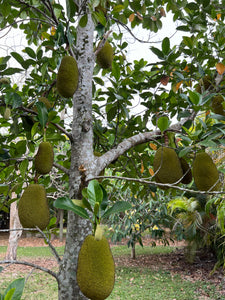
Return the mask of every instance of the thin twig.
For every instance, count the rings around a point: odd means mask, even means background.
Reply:
[[[50,248],[58,263],[59,265],[61,261],[61,258],[60,258],[58,253],[55,248],[51,243],[50,241],[43,231],[37,227],[36,228],[41,234],[44,238]]]

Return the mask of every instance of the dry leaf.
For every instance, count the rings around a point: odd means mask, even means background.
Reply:
[[[183,82],[184,81],[181,81],[177,83],[176,86],[176,92],[178,90]]]
[[[154,176],[154,172],[152,168],[149,168],[149,172],[151,176]]]
[[[217,19],[218,21],[221,17],[221,13],[218,13],[217,15]]]
[[[129,17],[129,21],[132,22],[134,20],[135,16],[135,14],[133,12]]]
[[[144,170],[143,160],[142,162],[141,160],[141,174],[143,174]]]
[[[165,75],[163,75],[160,80],[161,83],[166,86],[168,84],[169,80],[169,76]]]
[[[221,63],[217,63],[216,65],[216,69],[219,74],[222,75],[224,73],[225,69],[225,65]]]
[[[149,145],[151,149],[156,150],[157,150],[157,146],[155,144],[151,143]]]
[[[164,17],[166,17],[166,15],[165,11],[163,7],[161,7],[160,10],[160,15]]]

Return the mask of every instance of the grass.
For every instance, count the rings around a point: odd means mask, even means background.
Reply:
[[[114,289],[111,295],[106,299],[113,300],[125,299],[158,300],[164,299],[169,300],[187,300],[208,299],[219,300],[223,299],[216,290],[216,286],[209,282],[199,281],[191,282],[193,281],[184,280],[178,275],[172,275],[169,271],[161,270],[156,271],[148,268],[129,267],[121,266],[116,268],[116,280]],[[25,300],[44,300],[57,299],[58,296],[56,280],[48,274],[36,270],[30,273],[26,270],[25,277],[30,276],[26,283],[22,299]],[[52,257],[52,254],[48,247],[18,247],[18,259],[25,259],[30,257],[37,258],[48,258]],[[147,246],[143,248],[137,244],[136,251],[137,256],[143,254],[156,254],[169,253],[174,251],[174,247],[165,246],[157,246],[155,247]],[[6,288],[8,284],[16,278],[24,276],[21,274],[15,276],[15,270],[10,273],[7,273],[2,276],[0,275],[0,293]],[[117,246],[112,248],[113,256],[126,256],[130,255],[130,249],[125,246]],[[57,247],[57,251],[61,254],[63,254],[64,247]],[[5,253],[7,247],[0,247],[0,253]],[[208,298],[202,298],[201,295],[207,295]]]

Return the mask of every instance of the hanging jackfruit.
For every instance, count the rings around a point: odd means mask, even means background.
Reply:
[[[11,114],[11,109],[8,107],[6,107],[4,113],[4,119],[8,120],[10,118]]]
[[[160,183],[164,183],[173,184],[179,181],[183,175],[183,172],[181,166],[180,161],[174,149],[165,147],[160,147],[156,152],[154,157],[153,166],[155,177],[156,182]]]
[[[107,239],[103,236],[101,240],[96,240],[94,236],[88,235],[85,239],[81,247],[78,258],[77,273],[77,282],[79,286],[81,291],[84,295],[90,299],[95,300],[103,300],[107,298],[111,293],[113,289],[115,281],[115,266],[114,261]]]
[[[218,96],[213,97],[212,104],[212,111],[217,114],[225,116],[225,111],[222,103],[224,102],[224,98],[220,95],[216,95]]]
[[[37,100],[40,102],[44,103],[47,109],[53,108],[52,107],[52,105],[46,97],[41,97]]]
[[[204,152],[199,152],[201,153],[197,153],[193,163],[193,173],[194,181],[196,185],[197,188],[202,191],[215,191],[219,189],[220,188],[219,173],[212,159],[208,154]]]
[[[195,87],[195,89],[198,93],[202,93],[202,88],[203,86],[203,91],[207,90],[210,86],[212,83],[212,79],[210,75],[205,75],[199,82]]]
[[[51,143],[47,142],[41,142],[38,149],[37,153],[34,160],[34,165],[36,170],[38,174],[46,174],[50,172],[52,168],[54,160],[54,152]]]
[[[49,209],[47,201],[45,188],[41,185],[37,184],[30,184],[24,191],[19,201],[18,208],[18,213],[21,225],[25,228],[35,228],[36,226],[40,228],[41,230],[45,229],[49,222]]]
[[[79,77],[79,73],[77,63],[75,59],[71,56],[64,56],[61,62],[58,72],[56,84],[57,89],[60,95],[66,98],[72,97],[76,90],[77,90]]]
[[[192,180],[192,172],[190,167],[186,160],[182,157],[178,159],[180,159],[181,166],[183,173],[183,177],[181,181],[181,183],[185,184],[189,184]]]
[[[96,60],[98,64],[101,68],[106,69],[111,68],[113,59],[114,57],[113,48],[107,40],[104,45],[97,54],[96,59]],[[99,45],[101,43],[100,41]]]

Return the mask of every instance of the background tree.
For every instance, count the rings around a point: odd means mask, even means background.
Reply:
[[[224,94],[224,27],[223,2],[202,0],[190,2],[169,0],[159,4],[158,1],[92,1],[66,0],[66,10],[60,1],[10,0],[0,2],[0,29],[18,28],[25,36],[27,41],[22,53],[13,52],[0,60],[1,78],[1,126],[6,132],[1,138],[1,188],[5,197],[12,187],[5,184],[12,181],[16,194],[21,194],[23,184],[35,181],[33,167],[29,167],[29,161],[33,159],[38,145],[44,136],[53,144],[56,154],[59,143],[69,140],[71,145],[67,152],[62,154],[54,165],[62,176],[62,182],[68,182],[68,196],[73,199],[82,199],[82,191],[90,180],[96,177],[108,166],[112,167],[112,177],[120,173],[126,181],[124,188],[129,186],[132,192],[136,192],[140,183],[144,184],[143,193],[154,192],[156,186],[173,187],[164,191],[166,197],[170,198],[183,191],[194,188],[193,182],[187,187],[156,183],[153,176],[152,168],[155,151],[149,143],[150,140],[157,146],[166,142],[169,136],[168,132],[173,132],[179,140],[176,150],[180,157],[184,155],[191,164],[195,153],[204,146],[210,151],[224,146],[224,119],[223,110],[218,114],[212,106],[213,97]],[[62,261],[56,254],[59,264],[59,273],[50,272],[56,277],[59,288],[59,299],[83,299],[76,282],[76,268],[78,253],[85,236],[91,232],[91,225],[88,219],[83,219],[69,210],[65,251]],[[79,85],[72,99],[60,97],[54,84],[62,57],[69,54],[76,58],[79,71]],[[134,29],[138,27],[146,29],[146,36],[150,36],[145,42],[149,42],[149,53],[156,56],[154,63],[142,58],[129,63],[126,58],[127,43],[122,32],[124,28],[135,38]],[[176,30],[183,33],[181,41],[178,45],[172,45],[170,37],[166,37],[156,45],[151,43],[151,33],[157,33],[162,27],[164,18],[168,12],[172,13],[174,22],[178,22]],[[108,38],[114,49],[114,59],[111,68],[102,70],[95,62],[97,53]],[[47,174],[38,178],[38,182],[45,185],[48,193],[52,193],[57,189],[50,185],[50,179]],[[9,77],[17,73],[27,75],[23,85],[12,84]],[[72,119],[70,124],[60,117],[61,110],[72,111]],[[133,112],[133,101],[138,99],[143,108],[143,113]],[[40,96],[48,97],[51,108],[37,102]],[[14,58],[19,63],[18,67],[9,67],[7,63]],[[203,80],[207,74],[210,79],[207,87]],[[100,152],[102,156],[94,156],[94,151]],[[192,88],[199,81],[199,89]],[[18,168],[21,176],[15,175]],[[107,185],[109,181],[103,181],[103,185]],[[20,140],[14,141],[17,136]]]

